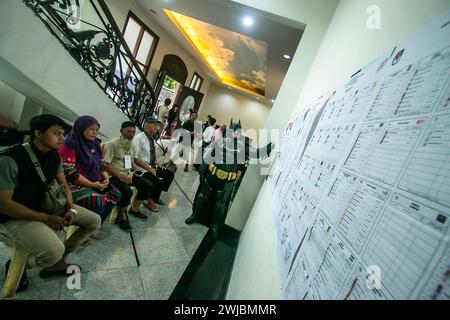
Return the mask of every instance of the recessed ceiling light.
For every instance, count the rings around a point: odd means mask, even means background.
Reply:
[[[252,26],[254,22],[252,18],[248,16],[247,16],[243,18],[243,24],[248,27]]]
[[[273,103],[276,101],[273,99],[270,101]]]
[[[282,56],[284,57],[284,58],[289,60],[290,58],[291,60],[291,56],[286,54]]]

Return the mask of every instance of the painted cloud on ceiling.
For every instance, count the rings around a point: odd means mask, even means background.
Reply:
[[[186,35],[203,58],[224,84],[234,87],[247,92],[261,96],[265,96],[266,76],[267,44],[244,35],[221,28],[177,13],[169,10],[165,10],[168,15],[178,28]]]

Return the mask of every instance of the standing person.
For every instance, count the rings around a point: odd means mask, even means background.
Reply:
[[[182,128],[189,132],[190,138],[190,142],[184,141],[182,141],[183,146],[185,150],[184,152],[187,151],[185,154],[186,154],[188,159],[186,164],[185,165],[184,172],[188,172],[188,167],[190,160],[191,148],[193,144],[194,140],[194,135],[195,121],[197,120],[198,116],[197,112],[193,109],[192,111],[188,120],[187,120],[183,123]]]
[[[195,110],[194,110],[191,108],[190,108],[187,113],[184,114],[179,116],[182,123],[182,125],[187,121],[188,121],[192,114]]]
[[[167,192],[174,178],[174,173],[173,173],[165,168],[161,164],[157,162],[156,155],[155,137],[158,133],[158,130],[161,123],[157,120],[149,118],[145,121],[144,128],[144,132],[137,134],[133,141],[133,144],[136,151],[136,157],[144,161],[145,165],[139,165],[140,169],[145,170],[143,177],[151,181],[155,187],[152,197],[153,201],[161,205],[165,205],[165,202],[161,198],[161,192],[163,191]]]
[[[218,141],[224,138],[224,133],[226,130],[226,125],[223,125],[216,129],[215,129],[213,134],[212,141],[210,142]]]
[[[160,105],[157,118],[161,123],[165,124],[168,117],[169,111],[169,107],[171,103],[172,102],[170,98],[166,98],[164,101],[164,104]]]
[[[174,104],[172,108],[169,110],[167,123],[166,126],[165,126],[162,134],[166,137],[170,138],[171,137],[172,129],[171,131],[174,122],[177,118],[178,112],[178,105]]]
[[[206,128],[210,126],[211,124],[211,122],[212,116],[210,115],[207,116],[207,120],[202,126],[202,134],[206,129]]]
[[[110,181],[114,186],[118,188],[121,193],[121,200],[117,203],[118,209],[118,215],[115,223],[124,231],[131,231],[131,227],[127,219],[126,210],[131,201],[133,194],[131,186],[135,186],[137,190],[137,195],[132,204],[129,213],[139,219],[144,221],[149,218],[140,211],[140,206],[143,201],[147,200],[152,208],[158,209],[151,198],[154,189],[154,185],[146,179],[140,176],[141,172],[137,171],[136,161],[141,162],[134,156],[136,155],[132,141],[136,131],[134,123],[128,120],[121,125],[120,136],[111,140],[103,145],[104,155],[104,160],[106,164],[107,170],[110,176]]]
[[[74,203],[90,210],[96,213],[100,216],[103,223],[114,207],[119,202],[121,194],[119,190],[109,183],[109,177],[105,166],[102,161],[103,156],[100,144],[97,137],[100,126],[99,122],[92,116],[81,116],[75,122],[71,131],[64,141],[64,143],[58,151],[63,161],[65,174],[74,199]]]
[[[0,155],[0,240],[12,247],[20,247],[29,253],[27,267],[43,267],[39,274],[42,279],[55,276],[69,276],[68,269],[69,265],[65,261],[66,257],[72,252],[92,234],[97,231],[100,225],[100,217],[96,214],[73,203],[71,193],[64,174],[62,161],[57,151],[64,141],[64,129],[66,125],[62,119],[50,114],[43,114],[30,119],[31,140],[29,144],[16,145],[5,150]],[[55,179],[64,186],[67,199],[65,209],[65,213],[57,214],[46,212],[42,202],[45,194],[48,190],[48,185],[53,183]],[[75,225],[79,227],[65,243],[60,240],[55,231],[59,231],[71,225]],[[26,271],[24,271],[19,286],[19,291],[25,290],[28,285]],[[42,172],[46,180],[45,184],[38,170]],[[33,163],[32,157],[36,158],[39,165]],[[10,260],[5,267],[8,273]]]
[[[203,130],[202,139],[202,143],[201,148],[197,153],[196,161],[195,162],[193,166],[196,171],[198,171],[201,163],[202,163],[202,159],[205,149],[210,145],[213,140],[215,128],[216,119],[215,118],[211,118],[208,122],[208,127]]]
[[[209,121],[209,125],[203,132],[202,139],[203,137],[203,148],[206,148],[213,140],[215,129],[216,120],[215,118],[211,118]]]
[[[232,124],[230,127],[231,133],[228,137],[214,142],[214,146],[207,152],[200,169],[200,182],[193,205],[193,214],[185,220],[185,224],[191,224],[201,218],[202,214],[211,214],[211,237],[217,238],[220,227],[224,223],[237,174],[239,165],[244,163],[250,158],[262,158],[270,155],[274,145],[271,143],[264,147],[259,149],[255,149],[245,144],[245,137],[242,136],[242,129],[240,124]],[[204,209],[211,197],[215,197],[215,203],[213,208]]]

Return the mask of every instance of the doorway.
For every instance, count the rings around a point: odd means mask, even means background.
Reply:
[[[170,105],[168,106],[171,109],[177,97],[179,89],[181,85],[179,82],[172,78],[168,75],[166,75],[163,81],[163,84],[158,97],[157,100],[157,106],[159,106],[164,103],[165,99],[170,99],[171,101]]]
[[[164,56],[158,75],[155,85],[155,95],[157,98],[158,103],[163,103],[165,99],[160,99],[166,95],[174,96],[174,99],[172,99],[172,103],[175,101],[178,90],[180,87],[185,85],[187,79],[188,73],[187,67],[182,59],[175,55],[169,54]],[[163,93],[161,97],[162,91]]]

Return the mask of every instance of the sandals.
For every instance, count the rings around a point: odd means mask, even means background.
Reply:
[[[19,293],[24,291],[28,288],[29,284],[27,276],[27,272],[25,268],[17,288],[16,292]],[[12,260],[8,260],[5,266],[5,281],[7,276],[11,261]]]
[[[102,240],[102,238],[103,238],[101,233],[99,232],[92,234],[90,237],[96,240]]]
[[[152,208],[147,204],[149,203],[144,203],[144,206],[149,210],[153,212],[159,212],[159,208],[158,207],[156,208]]]
[[[65,269],[57,270],[50,270],[42,269],[39,274],[40,278],[44,279],[52,277],[60,276],[62,277],[63,276],[67,277],[73,275],[73,273],[68,272],[67,269],[71,266],[77,266],[81,273],[81,267],[77,265],[73,264],[72,265],[68,265]]]

